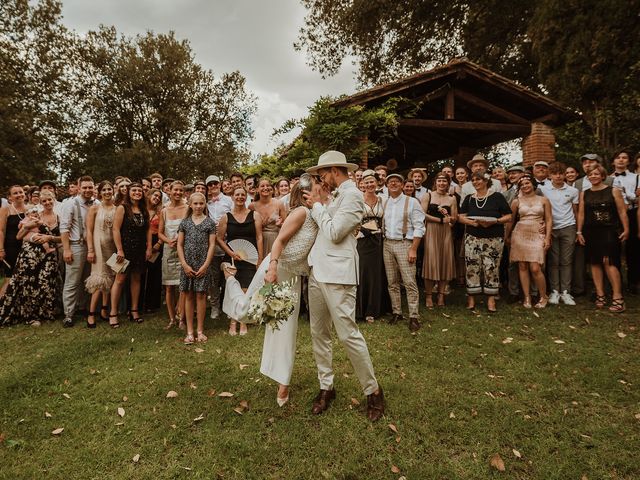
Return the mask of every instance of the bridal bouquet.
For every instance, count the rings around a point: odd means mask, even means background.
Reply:
[[[266,324],[275,330],[279,330],[279,324],[287,320],[294,311],[298,295],[294,292],[293,287],[297,279],[292,280],[274,284],[268,283],[255,293],[251,300],[248,313],[248,317],[251,323]]]

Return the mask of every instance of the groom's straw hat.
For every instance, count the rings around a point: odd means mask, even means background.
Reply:
[[[354,171],[358,169],[358,165],[352,163],[348,163],[344,154],[340,152],[336,151],[327,151],[320,156],[317,165],[313,167],[308,168],[306,171],[311,174],[315,173],[319,170],[324,168],[339,167],[345,168],[350,171]]]

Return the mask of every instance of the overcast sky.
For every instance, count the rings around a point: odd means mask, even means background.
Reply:
[[[305,117],[308,108],[322,95],[352,94],[355,90],[352,68],[343,68],[339,75],[325,80],[305,64],[305,54],[294,50],[293,45],[304,19],[305,11],[298,0],[105,0],[101,1],[63,0],[63,24],[81,34],[95,29],[101,24],[115,26],[120,33],[133,35],[151,30],[157,33],[173,30],[179,39],[188,39],[195,53],[196,62],[213,71],[217,78],[221,73],[239,70],[246,79],[248,88],[258,97],[258,110],[253,123],[255,135],[251,150],[254,154],[271,152],[276,145],[270,136],[274,128],[280,127],[287,119]]]

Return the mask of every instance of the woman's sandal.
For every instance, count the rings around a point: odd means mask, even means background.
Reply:
[[[535,304],[534,308],[538,309],[542,309],[546,307],[548,303],[548,297],[541,297],[537,303]]]
[[[87,328],[94,329],[96,328],[96,320],[95,318],[96,312],[88,312],[86,320],[86,324]],[[93,323],[90,323],[89,321],[89,317],[93,317]]]
[[[184,338],[183,343],[186,345],[190,345],[194,343],[195,341],[193,334],[186,334],[188,335]]]
[[[197,332],[197,339],[196,337],[197,342],[199,342],[203,343],[207,342],[208,338],[203,332]]]
[[[109,324],[111,328],[119,328],[120,326],[119,322],[117,320],[115,323],[111,323],[111,318],[118,318],[118,317],[117,313],[116,315],[109,315]]]
[[[109,320],[109,316],[104,316],[103,317],[102,312],[107,312],[108,314],[108,307],[106,306],[102,306],[101,308],[100,319],[103,321],[108,322]]]
[[[437,306],[439,307],[446,306],[445,299],[445,293],[438,293],[437,300]]]
[[[624,299],[623,297],[619,298],[613,298],[611,304],[610,308],[609,306],[609,311],[615,313],[621,313],[625,311],[626,309]]]
[[[133,315],[133,313],[138,313],[138,310],[130,310],[129,315],[129,319],[131,322],[142,323],[143,323],[144,319],[140,316],[139,315],[136,319]]]
[[[606,305],[606,296],[604,295],[596,295],[595,306],[599,309],[604,308]]]
[[[425,304],[426,308],[429,309],[433,309],[434,305],[433,303],[433,299],[431,294],[427,294],[429,295],[426,295]]]
[[[170,319],[170,322],[164,328],[165,330],[169,330],[170,329],[176,325],[176,323],[175,319]]]

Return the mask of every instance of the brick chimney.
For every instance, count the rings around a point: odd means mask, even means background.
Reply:
[[[525,167],[531,166],[538,161],[543,161],[550,163],[555,161],[555,137],[553,129],[543,123],[535,122],[531,124],[531,134],[523,139],[522,143],[523,163]]]

